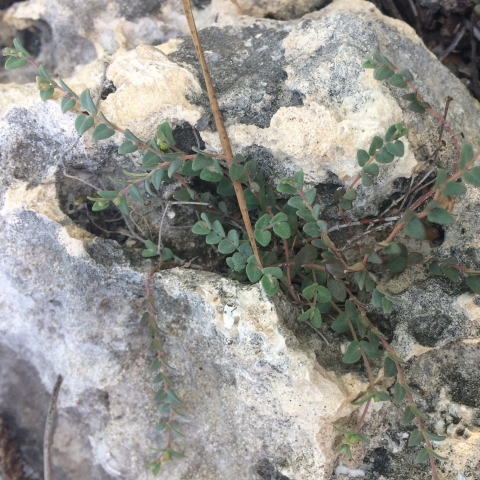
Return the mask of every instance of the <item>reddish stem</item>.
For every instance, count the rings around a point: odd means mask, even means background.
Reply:
[[[365,406],[364,410],[356,426],[355,430],[358,432],[359,432],[367,413],[369,407],[372,399],[371,397],[367,402]]]

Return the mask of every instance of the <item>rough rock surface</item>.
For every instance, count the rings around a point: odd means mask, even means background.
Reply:
[[[60,157],[74,174],[93,185],[117,175],[140,159],[137,154],[122,157],[116,153],[121,136],[94,143],[88,133],[76,144],[73,114],[61,115],[57,99],[41,103],[33,85],[0,86],[0,247],[0,414],[18,442],[31,479],[40,478],[43,425],[51,388],[58,373],[64,374],[54,446],[55,476],[65,480],[149,479],[143,465],[163,437],[152,428],[159,419],[154,407],[146,332],[137,323],[149,265],[136,249],[94,236],[75,223],[75,200],[92,192],[85,185],[64,176]],[[175,479],[342,480],[353,477],[396,480],[429,478],[428,466],[412,463],[418,449],[405,447],[410,427],[401,426],[401,408],[384,404],[366,417],[365,432],[373,440],[369,446],[356,448],[351,463],[331,454],[337,440],[331,422],[352,426],[356,419],[348,402],[366,388],[362,365],[346,366],[339,361],[348,337],[326,333],[329,346],[295,322],[296,313],[283,296],[271,303],[257,287],[245,287],[214,275],[178,269],[155,276],[154,289],[164,328],[170,333],[166,351],[177,372],[172,376],[188,416],[178,424],[187,437],[177,440],[189,459],[166,465],[164,477]],[[446,94],[455,98],[449,113],[450,124],[475,144],[479,125],[478,105],[459,82],[428,52],[407,25],[383,17],[367,2],[338,1],[318,12],[289,23],[245,18],[202,30],[202,40],[235,149],[257,160],[270,180],[303,167],[309,182],[328,192],[329,185],[347,182],[356,173],[355,152],[399,119],[410,127],[406,157],[383,171],[372,196],[360,190],[359,216],[379,208],[367,202],[387,198],[435,148],[439,126],[428,116],[421,117],[406,110],[399,91],[376,81],[360,68],[364,55],[379,47],[389,58],[414,72],[422,92],[438,111]],[[440,467],[444,479],[477,478],[480,470],[480,394],[477,371],[480,360],[480,299],[470,294],[462,281],[453,285],[442,278],[429,278],[422,266],[390,279],[387,286],[406,301],[386,317],[375,311],[371,313],[401,354],[411,360],[405,375],[418,390],[429,392],[419,403],[429,416],[428,427],[449,437],[438,449],[451,459]],[[107,117],[143,138],[151,137],[160,121],[192,125],[210,113],[190,40],[181,37],[159,47],[143,45],[130,52],[117,52],[107,75],[113,86],[101,106]],[[480,269],[478,238],[480,198],[471,188],[454,210],[459,221],[446,229],[442,246],[413,242],[412,249],[443,258],[456,254],[462,264]],[[103,58],[99,57],[67,82],[78,91],[88,85],[95,94]],[[182,232],[177,238],[185,252],[197,248],[197,239]],[[220,148],[212,123],[201,134],[208,145]],[[449,145],[441,156],[444,162],[453,155]],[[192,222],[192,216],[184,215],[180,223]],[[151,220],[159,210],[151,203]],[[373,365],[381,380],[380,362]]]
[[[65,376],[60,397],[59,424],[53,441],[58,478],[78,479],[115,477],[129,479],[149,478],[142,464],[150,457],[149,448],[163,442],[152,426],[158,421],[152,398],[154,393],[148,368],[153,355],[147,353],[148,341],[138,322],[138,310],[144,291],[146,265],[135,254],[128,260],[115,242],[89,238],[58,212],[54,185],[40,186],[28,191],[22,181],[9,189],[2,211],[1,323],[2,349],[1,402],[3,413],[37,442],[49,399],[44,388],[50,389],[58,372]],[[257,286],[243,287],[212,274],[197,274],[181,269],[159,274],[153,286],[162,326],[171,335],[166,343],[169,361],[176,369],[172,376],[184,404],[185,419],[178,424],[187,437],[178,442],[189,460],[168,465],[169,479],[252,478],[267,464],[291,478],[321,478],[332,463],[331,449],[334,437],[331,422],[351,410],[346,404],[362,386],[348,374],[343,379],[325,371],[316,363],[314,352],[303,348],[282,319],[282,315],[291,319],[296,315],[283,299],[275,307]]]
[[[36,58],[38,63],[42,63],[48,68],[63,76],[71,75],[78,65],[84,65],[99,57],[107,56],[117,51],[130,50],[141,44],[152,45],[160,44],[188,30],[180,0],[142,0],[134,2],[123,0],[113,2],[109,0],[92,0],[84,3],[72,0],[28,0],[16,3],[10,2],[4,4],[0,3],[0,47],[10,46],[14,37],[19,37]],[[248,15],[286,20],[299,17],[325,5],[328,0],[240,0],[242,12]],[[230,0],[192,0],[191,3],[200,28],[212,25],[221,17],[238,17],[240,12]],[[0,80],[28,82],[28,71],[3,72]]]

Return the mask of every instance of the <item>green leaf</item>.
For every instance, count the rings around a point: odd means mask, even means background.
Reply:
[[[212,231],[210,231],[206,238],[206,243],[210,245],[212,245],[220,243],[223,239],[223,238],[219,236],[216,232]],[[227,257],[227,265],[229,259]]]
[[[45,70],[42,64],[41,63],[38,69],[39,76],[50,83],[50,84],[54,84],[52,80]]]
[[[364,149],[361,149],[357,150],[357,160],[360,167],[362,167],[370,160],[370,156],[367,151],[363,150]]]
[[[290,229],[289,224],[285,222],[281,222],[274,225],[273,230],[279,237],[287,239],[291,236],[291,232]]]
[[[348,458],[352,459],[350,448],[350,445],[344,444],[340,445],[335,451],[337,453],[341,451],[345,452],[345,453],[348,457]]]
[[[336,299],[341,302],[344,302],[346,298],[346,291],[344,282],[341,280],[336,280],[332,278],[330,278],[327,283],[328,290],[329,290],[332,296]]]
[[[90,93],[90,91],[87,87],[80,95],[80,102],[83,107],[88,110],[93,114],[91,115],[96,115],[97,111],[97,110],[91,98]]]
[[[168,122],[163,122],[163,123],[159,125],[157,131],[157,136],[159,132],[163,133],[164,136],[169,146],[174,146],[176,145],[171,128]]]
[[[364,172],[370,175],[377,176],[379,173],[379,168],[378,164],[374,163],[371,164],[362,168],[363,172]]]
[[[441,267],[442,272],[452,281],[456,283],[459,279],[459,272],[456,268],[443,265]]]
[[[315,327],[318,328],[320,327],[322,323],[322,319],[321,314],[318,308],[314,308],[312,317],[310,319],[311,324]]]
[[[27,64],[27,60],[17,57],[10,56],[7,60],[5,64],[5,69],[14,69],[22,67]]]
[[[115,131],[110,129],[104,124],[98,124],[95,128],[92,134],[92,139],[95,140],[100,140],[108,138],[114,135]]]
[[[310,211],[311,210],[305,209],[300,209],[295,212],[298,217],[303,219],[307,221],[308,222],[314,222],[315,220]]]
[[[201,170],[208,167],[213,165],[213,158],[209,157],[207,157],[199,153],[195,156],[195,157],[193,161],[192,168],[195,171]]]
[[[387,355],[394,361],[397,363],[404,364],[408,363],[407,362],[396,355],[392,352],[391,351],[387,351]]]
[[[368,342],[362,341],[361,340],[360,344],[364,351],[364,352],[369,359],[375,359],[379,358],[383,355],[383,351],[377,348],[378,347]],[[362,324],[361,327],[365,328]]]
[[[402,157],[404,154],[404,144],[401,140],[397,140],[393,143],[387,143],[386,148],[390,154],[391,154],[397,157]]]
[[[330,301],[331,299],[331,295],[330,291],[326,288],[320,285],[317,289],[317,302],[320,303],[326,303]]]
[[[133,142],[141,143],[141,140],[133,134],[130,130],[126,129],[124,132],[124,137]]]
[[[157,393],[154,398],[154,402],[158,403],[162,403],[166,400],[168,396],[164,389],[162,387]],[[160,362],[158,362],[158,368],[160,368]]]
[[[201,170],[200,178],[203,180],[211,182],[219,182],[223,179],[223,174],[221,173],[216,172],[212,172],[206,168],[205,168]]]
[[[258,266],[253,264],[248,264],[246,267],[246,273],[251,283],[255,283],[259,281],[262,276],[262,273]]]
[[[285,178],[281,180],[277,186],[277,191],[281,193],[291,194],[295,194],[297,193],[296,182],[291,178]]]
[[[282,212],[281,212],[277,214],[272,218],[271,219],[269,223],[271,225],[282,222],[284,222],[288,221],[288,218],[286,214]]]
[[[436,458],[443,461],[447,461],[448,459],[449,458],[441,456],[433,450],[432,449],[428,449],[428,452],[434,456]]]
[[[254,176],[257,172],[257,163],[255,160],[251,160],[247,162],[246,162],[244,166],[245,166],[245,169],[249,172],[251,176]]]
[[[395,124],[393,125],[391,125],[387,130],[385,136],[385,140],[386,142],[390,142],[394,136],[394,135],[397,131],[397,128]]]
[[[401,75],[405,78],[410,81],[414,81],[413,76],[409,70],[404,69],[404,70],[401,71],[400,74]]]
[[[314,201],[317,193],[315,188],[311,188],[305,192],[305,196],[309,204],[310,204],[311,206]]]
[[[120,198],[119,196],[119,204],[118,206],[121,212],[126,215],[129,215],[128,205],[125,196],[121,196]]]
[[[352,201],[344,199],[339,202],[339,207],[343,209],[344,210],[348,210],[352,208]]]
[[[373,69],[377,67],[377,63],[370,59],[368,59],[362,64],[362,68],[366,68]]]
[[[381,152],[375,155],[375,159],[378,163],[385,164],[391,163],[394,159],[394,156],[390,153],[389,152],[387,146],[390,145],[392,144],[386,144],[388,145],[381,150]]]
[[[447,175],[448,177],[446,170],[445,170],[441,168],[439,169],[438,170],[437,175],[435,183],[433,187],[433,190],[436,191],[447,179]]]
[[[13,43],[16,49],[17,50],[21,52],[24,55],[29,58],[31,58],[31,57],[30,53],[26,50],[17,38],[14,38]]]
[[[343,333],[349,330],[348,321],[348,316],[346,312],[342,312],[333,323],[330,327],[335,331],[339,333]]]
[[[388,393],[386,392],[381,391],[377,391],[375,395],[374,396],[374,400],[375,402],[382,401],[391,401],[391,399]]]
[[[94,123],[94,119],[92,116],[88,116],[88,117],[83,114],[79,114],[76,119],[75,124],[75,128],[78,135],[83,135],[86,131],[92,127]]]
[[[440,442],[444,441],[446,438],[446,436],[441,436],[431,433],[428,431],[424,429],[423,431],[427,437],[431,440],[435,441]]]
[[[136,186],[134,185],[132,185],[128,191],[133,198],[139,202],[143,204],[144,202],[144,200],[140,192]]]
[[[275,277],[268,275],[264,275],[261,280],[261,284],[265,292],[268,296],[273,296],[278,291],[279,285],[278,281]]]
[[[156,170],[152,175],[151,179],[152,183],[157,190],[158,192],[160,189],[160,187],[165,171],[162,169],[158,170]]]
[[[461,151],[460,156],[458,163],[458,168],[459,170],[463,170],[467,164],[472,158],[474,154],[473,149],[471,144],[464,142],[461,147]]]
[[[97,191],[98,195],[106,199],[111,200],[115,199],[118,196],[119,192],[117,191]]]
[[[138,149],[139,148],[130,141],[128,140],[124,142],[119,146],[118,151],[119,154],[123,154],[132,153],[138,150]]]
[[[109,206],[110,202],[109,201],[105,201],[99,200],[100,201],[96,201],[92,207],[92,211],[100,211],[105,209]]]
[[[227,239],[223,239],[218,245],[218,249],[220,253],[224,254],[228,254],[232,253],[236,251],[236,247],[230,243],[231,242]]]
[[[406,394],[405,389],[399,382],[396,382],[394,388],[395,403],[399,404],[400,403],[401,403],[404,398]]]
[[[75,97],[75,92],[66,85],[60,77],[58,78],[58,82],[63,89],[70,95],[73,97]],[[103,119],[103,114],[99,114],[102,119]]]
[[[405,226],[404,228],[405,234],[406,234],[411,237],[417,239],[424,239],[425,237],[425,231],[423,226],[421,222],[417,217],[413,217]]]
[[[235,247],[239,247],[240,240],[239,237],[238,232],[235,230],[230,230],[228,233],[228,239],[233,243]]]
[[[389,82],[393,85],[398,87],[403,88],[407,87],[408,85],[405,81],[402,75],[395,73],[394,75],[390,77]]]
[[[305,207],[302,197],[298,196],[296,196],[290,198],[287,203],[291,206],[298,209],[304,209]]]
[[[213,229],[217,234],[223,238],[226,237],[226,234],[224,229],[220,221],[216,220],[213,223]]]
[[[373,58],[378,62],[389,66],[394,66],[377,50],[375,50],[373,54]]]
[[[375,393],[372,393],[362,398],[361,399],[354,402],[351,402],[351,404],[356,406],[361,405],[365,403],[370,399],[374,397]]]
[[[406,267],[406,261],[405,257],[399,256],[397,256],[386,264],[387,269],[392,272],[397,273],[399,273],[404,271]]]
[[[442,191],[442,195],[449,196],[455,196],[463,194],[466,192],[466,188],[464,184],[456,182],[457,181],[449,181],[446,185],[444,189]]]
[[[196,234],[203,235],[208,235],[211,231],[206,222],[202,221],[198,221],[192,228],[192,232]]]
[[[480,294],[480,276],[470,276],[466,278],[466,282],[468,286],[474,293],[479,294]]]
[[[453,222],[453,218],[448,211],[442,208],[435,208],[434,210],[429,213],[427,217],[431,222],[444,225],[445,224],[450,224]]]
[[[410,102],[407,107],[408,109],[417,113],[423,113],[426,111],[424,107],[421,102],[415,100],[411,102]]]
[[[46,90],[41,90],[40,93],[40,97],[42,101],[46,101],[47,100],[52,96],[54,92],[54,88],[52,87]]]
[[[353,189],[351,189],[344,194],[343,198],[347,200],[351,200],[352,201],[356,199],[356,191]]]
[[[265,231],[255,229],[254,234],[255,238],[260,245],[264,247],[265,247],[270,243],[271,239],[271,232],[267,230]]]
[[[385,359],[384,364],[384,375],[387,377],[392,377],[396,376],[398,372],[397,370],[396,363],[388,355]]]
[[[179,159],[178,159],[173,162],[170,165],[168,169],[167,174],[169,178],[173,178],[172,177],[178,169],[179,170],[183,163],[183,161]]]
[[[263,275],[272,275],[276,278],[279,279],[283,276],[283,272],[281,268],[277,267],[267,267],[262,270]]]
[[[66,113],[66,112],[74,107],[76,103],[76,101],[70,98],[65,98],[62,98],[61,105],[61,109],[62,113]]]
[[[161,363],[159,358],[157,357],[155,357],[152,362],[152,364],[150,368],[151,371],[155,371],[161,368]]]
[[[295,265],[300,266],[306,263],[314,263],[317,258],[317,249],[313,246],[308,244],[302,247],[295,257],[294,262],[295,260]]]
[[[186,456],[182,454],[171,449],[170,448],[169,452],[173,457],[178,458],[186,458]]]
[[[307,299],[311,299],[313,298],[316,291],[319,286],[317,283],[314,283],[309,286],[303,289],[302,293]]]
[[[417,429],[415,429],[410,435],[408,442],[408,446],[416,446],[423,442],[424,438],[421,432]]]
[[[370,157],[376,154],[374,153],[383,146],[383,140],[382,138],[378,136],[374,136],[372,140],[371,144],[369,148],[369,152],[368,152]]]
[[[304,175],[303,171],[298,171],[294,173],[293,178],[295,181],[297,185],[298,190],[303,190],[304,182]]]
[[[358,361],[361,357],[360,347],[359,349],[360,343],[357,341],[352,341],[349,345],[342,359],[343,363],[354,363]]]
[[[382,300],[382,304],[383,312],[386,314],[390,313],[393,307],[393,303],[386,297],[383,297]]]
[[[429,452],[427,448],[422,448],[418,454],[415,459],[415,463],[421,463],[425,462],[429,460]]]
[[[392,76],[394,73],[390,68],[385,65],[380,65],[382,66],[377,67],[374,72],[374,78],[377,80],[383,80],[388,78]]]
[[[271,218],[269,214],[264,214],[259,218],[255,224],[255,229],[260,230],[261,230],[269,225],[270,223]]]
[[[404,413],[402,419],[402,424],[405,425],[409,424],[410,423],[415,419],[415,415],[412,410],[411,407],[412,406],[407,406],[404,411]]]
[[[475,186],[476,187],[480,187],[480,167],[476,167],[471,170],[463,173],[462,176],[463,180],[464,180],[468,183]]]
[[[246,168],[242,165],[232,163],[229,169],[230,177],[232,181],[236,181],[240,179],[244,173]]]
[[[177,405],[181,405],[182,403],[181,401],[176,394],[173,389],[170,388],[168,391],[168,398],[171,404]]]
[[[362,184],[366,187],[368,187],[374,184],[374,180],[363,171],[361,172]]]
[[[426,415],[417,408],[413,406],[410,406],[410,408],[413,414],[424,420],[428,420],[428,416],[427,418]]]

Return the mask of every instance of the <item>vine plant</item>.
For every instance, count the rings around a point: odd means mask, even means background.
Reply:
[[[330,327],[336,332],[351,334],[352,339],[343,357],[343,363],[352,364],[362,359],[368,372],[369,386],[365,395],[352,403],[365,406],[358,422],[351,430],[334,427],[343,437],[337,451],[351,457],[351,448],[359,442],[369,442],[360,431],[371,402],[391,402],[389,393],[377,390],[370,361],[384,358],[383,372],[385,377],[395,377],[394,400],[397,405],[404,403],[403,424],[417,422],[417,428],[410,434],[408,446],[423,444],[414,462],[430,461],[433,480],[438,478],[435,459],[446,460],[434,450],[432,442],[439,442],[446,438],[430,432],[423,423],[429,419],[416,405],[414,396],[421,396],[409,384],[401,371],[405,362],[368,317],[373,308],[381,308],[386,315],[402,300],[389,293],[381,281],[386,272],[400,272],[413,265],[425,264],[433,275],[444,275],[456,283],[462,273],[468,286],[480,295],[480,272],[458,265],[456,258],[438,259],[407,251],[405,245],[394,240],[401,229],[408,237],[425,239],[424,217],[434,224],[447,225],[453,222],[452,214],[440,205],[444,198],[465,194],[467,184],[480,188],[480,167],[473,165],[480,155],[469,143],[459,144],[445,117],[437,113],[420,94],[409,71],[400,69],[377,51],[362,66],[374,69],[374,78],[380,81],[386,80],[395,87],[412,89],[403,97],[408,103],[407,108],[419,114],[430,112],[448,132],[457,150],[450,172],[439,167],[433,186],[397,216],[351,222],[346,215],[358,198],[354,187],[361,181],[363,188],[371,187],[382,170],[404,154],[403,139],[409,131],[401,122],[390,126],[382,136],[375,136],[369,145],[356,151],[360,171],[347,188],[338,188],[335,195],[342,224],[330,226],[321,217],[316,188],[306,188],[302,171],[280,181],[275,190],[267,184],[255,161],[232,153],[210,82],[188,1],[183,0],[195,43],[205,74],[224,154],[194,149],[194,156],[177,149],[170,125],[166,122],[159,125],[155,138],[143,141],[128,130],[123,130],[108,120],[92,101],[89,88],[78,95],[59,78],[55,82],[18,41],[14,39],[14,48],[5,49],[7,69],[19,68],[29,63],[38,69],[37,86],[44,102],[58,89],[62,95],[61,108],[64,113],[80,107],[85,113],[76,114],[75,129],[80,136],[92,129],[93,140],[105,140],[118,132],[126,138],[117,151],[123,155],[143,149],[142,163],[135,172],[124,171],[125,179],[110,179],[121,186],[118,190],[98,191],[98,197],[92,197],[92,211],[107,209],[112,202],[127,216],[130,201],[144,203],[144,197],[155,197],[162,189],[162,183],[176,180],[181,186],[173,196],[177,201],[187,204],[202,216],[193,227],[193,233],[204,236],[207,244],[217,246],[219,252],[225,256],[229,275],[241,282],[260,283],[268,296],[274,296],[281,287],[303,311],[297,319],[318,328],[327,312],[337,317]],[[161,245],[161,225],[157,243],[146,239],[142,257],[158,260],[147,279],[147,292],[141,324],[147,327],[152,350],[156,352],[151,368],[160,387],[155,397],[163,421],[155,427],[167,433],[167,444],[149,465],[155,475],[163,462],[184,456],[173,448],[173,435],[182,435],[174,424],[181,402],[168,375],[171,368],[165,360],[164,343],[165,332],[160,329],[150,283],[156,271],[175,265],[173,252]],[[329,236],[331,232],[361,224],[383,223],[396,224],[387,238],[370,248],[350,242],[339,248]],[[208,185],[215,184],[218,197],[194,191],[190,184],[191,177],[199,177]],[[242,220],[229,210],[225,198],[237,196]],[[348,249],[358,258],[351,265],[342,253]]]

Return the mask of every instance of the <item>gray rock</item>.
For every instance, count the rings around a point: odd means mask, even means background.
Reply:
[[[119,176],[139,162],[139,155],[118,156],[119,135],[94,143],[87,132],[77,144],[72,113],[61,115],[57,98],[41,103],[33,85],[0,86],[0,249],[0,413],[11,425],[33,478],[41,478],[41,440],[49,393],[58,372],[66,376],[59,400],[59,419],[54,442],[55,476],[66,480],[150,479],[143,464],[152,458],[149,447],[163,446],[164,437],[152,427],[161,420],[152,401],[155,391],[149,367],[152,358],[146,334],[137,321],[150,263],[141,258],[141,248],[120,235],[104,240],[76,203],[100,186],[112,187],[107,176]],[[428,465],[414,465],[416,450],[405,446],[411,427],[401,426],[401,408],[381,403],[368,415],[364,428],[372,444],[355,448],[353,462],[333,455],[338,440],[331,423],[353,426],[357,419],[349,402],[367,389],[364,367],[341,365],[341,348],[350,339],[326,332],[329,346],[295,320],[298,313],[284,296],[269,301],[258,286],[244,286],[211,273],[177,269],[156,274],[153,284],[161,325],[168,333],[166,355],[176,369],[171,375],[187,416],[177,423],[186,436],[175,443],[188,458],[165,465],[164,475],[173,480],[239,478],[295,480],[345,479],[354,474],[371,478],[420,480],[429,476]],[[332,211],[331,193],[336,184],[347,183],[357,171],[355,152],[399,119],[410,128],[406,156],[389,169],[385,168],[372,192],[360,190],[356,216],[371,213],[408,179],[418,162],[428,159],[436,146],[439,125],[428,116],[421,117],[406,110],[399,91],[376,81],[360,68],[363,56],[378,46],[390,59],[413,72],[424,95],[439,112],[446,94],[455,98],[448,121],[470,141],[475,141],[479,126],[478,105],[460,84],[424,47],[408,26],[380,15],[368,2],[337,1],[323,10],[298,21],[236,19],[202,31],[210,67],[236,151],[256,159],[271,182],[302,167],[310,184],[316,184],[326,213]],[[461,282],[453,286],[442,279],[430,279],[422,266],[385,280],[387,287],[405,300],[387,317],[372,309],[372,317],[410,364],[406,368],[405,378],[426,395],[418,404],[429,416],[427,427],[449,437],[437,449],[451,458],[442,468],[447,478],[478,473],[479,418],[477,377],[480,303]],[[161,121],[170,121],[184,144],[195,141],[188,129],[210,113],[190,41],[182,37],[157,48],[145,45],[117,56],[106,74],[114,88],[101,105],[107,118],[147,140]],[[414,241],[408,247],[442,259],[455,254],[464,265],[479,268],[478,242],[480,197],[471,189],[456,206],[459,222],[445,229],[445,239],[440,248]],[[164,237],[186,259],[198,254],[216,264],[209,250],[198,249],[203,240],[179,230]],[[95,95],[101,68],[101,57],[66,82],[78,91],[88,86]],[[161,209],[152,201],[137,220],[141,228],[158,228]],[[200,135],[207,145],[219,149],[216,133],[211,123]],[[178,209],[170,223],[180,226],[196,221],[192,214]],[[381,377],[381,360],[372,364],[382,389],[392,385]],[[441,161],[447,166],[455,154],[449,142]],[[91,185],[63,175],[63,161],[68,172]],[[172,183],[163,193],[168,199],[176,187]]]

